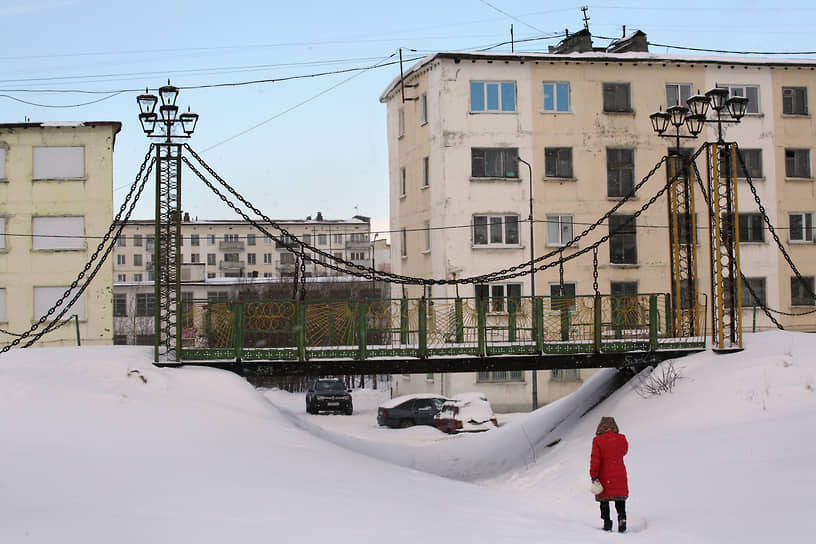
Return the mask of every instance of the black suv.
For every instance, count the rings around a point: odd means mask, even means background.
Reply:
[[[311,384],[306,395],[306,412],[312,414],[316,414],[322,411],[342,412],[347,415],[352,415],[353,409],[351,390],[346,388],[344,382],[338,379],[318,379]]]

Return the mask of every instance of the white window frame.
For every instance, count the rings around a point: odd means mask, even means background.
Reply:
[[[760,100],[760,86],[753,84],[739,84],[719,83],[715,86],[719,88],[726,88],[729,92],[729,98],[736,96],[744,97],[748,98],[747,88],[756,89],[756,111],[751,111],[751,101],[749,100],[746,110],[746,115],[757,115],[762,113],[762,110]],[[739,94],[735,93],[737,89]]]
[[[547,236],[547,247],[563,247],[574,239],[574,215],[570,214],[546,214]],[[568,240],[564,240],[564,227],[569,224],[570,236]]]
[[[693,95],[693,85],[690,83],[665,83],[666,106],[667,108],[675,105],[687,106],[686,100]],[[675,101],[670,100],[669,93],[669,88],[674,88],[678,99]],[[683,90],[687,89],[687,99],[683,101]]]
[[[567,81],[544,81],[542,85],[542,112],[551,113],[567,113],[571,112],[570,90],[570,83]],[[562,90],[564,85],[566,85],[566,93],[567,109],[559,109],[559,98],[563,96],[559,89],[559,85]],[[548,87],[551,88],[552,107],[548,109],[546,101]]]
[[[521,243],[520,236],[520,218],[517,214],[508,213],[504,214],[474,214],[472,218],[472,248],[495,248],[500,247],[519,248]],[[507,242],[508,234],[507,228],[510,223],[505,220],[510,217],[516,218],[516,236],[518,240],[515,242]],[[492,227],[495,225],[501,225],[501,242],[496,242],[492,241],[494,233]],[[486,230],[486,238],[484,243],[478,243],[476,230],[483,226]],[[485,223],[477,222],[477,217],[482,217],[486,218]]]
[[[32,250],[81,251],[86,250],[84,216],[32,216]]]
[[[468,102],[469,112],[476,114],[515,113],[518,111],[517,88],[516,80],[473,80],[469,82],[468,93]],[[503,87],[508,84],[512,84],[513,91],[513,109],[503,109]],[[473,92],[474,85],[481,84],[484,100],[483,105],[483,109],[473,109]],[[488,94],[487,85],[497,85],[498,92],[497,103],[497,109],[488,109]]]
[[[789,212],[788,215],[788,242],[794,244],[813,243],[816,238],[814,235],[814,212]],[[794,237],[794,234],[797,234],[794,230],[791,224],[791,219],[795,216],[799,216],[801,221],[801,227],[798,231],[798,237]]]
[[[38,321],[53,306],[56,301],[62,297],[65,292],[71,286],[33,286],[33,312],[32,321]],[[86,320],[85,305],[85,293],[82,293],[63,318],[67,319],[76,315],[82,321]],[[74,296],[80,287],[76,287],[69,295],[58,309],[60,311],[65,308],[67,304]],[[59,314],[55,312],[52,318]]]
[[[85,179],[85,146],[33,146],[32,151],[32,180],[80,180]],[[80,156],[72,156],[76,152]]]

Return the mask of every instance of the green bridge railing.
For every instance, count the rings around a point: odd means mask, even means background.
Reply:
[[[684,310],[686,320],[695,324],[680,336],[673,330],[670,294],[637,294],[560,297],[409,299],[338,301],[252,300],[231,302],[196,300],[185,300],[181,314],[182,360],[301,361],[322,359],[421,358],[464,355],[470,356],[560,354],[671,350],[705,347],[705,299],[694,308]]]

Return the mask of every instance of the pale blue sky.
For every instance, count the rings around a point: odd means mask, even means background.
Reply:
[[[0,55],[0,122],[102,120],[123,122],[114,157],[115,210],[119,207],[149,144],[139,128],[135,89],[156,88],[169,79],[180,87],[307,75],[368,66],[395,58],[401,46],[407,59],[440,50],[480,49],[509,40],[511,23],[518,41],[582,29],[581,5],[587,5],[593,35],[618,37],[622,27],[645,30],[651,43],[741,51],[816,51],[813,34],[816,12],[813,2],[682,1],[644,7],[644,2],[608,0],[602,3],[550,3],[528,0],[419,0],[397,3],[365,1],[310,1],[290,2],[248,1],[218,2],[183,0],[155,3],[108,0],[5,0],[0,6],[4,45]],[[329,218],[349,217],[357,213],[374,217],[383,229],[388,211],[387,152],[384,105],[377,102],[381,92],[399,72],[397,65],[365,71],[245,86],[182,90],[178,103],[202,115],[191,145],[227,180],[268,215],[275,218],[303,218],[320,210]],[[199,218],[231,218],[235,215],[190,175],[184,174],[183,208]],[[71,105],[104,98],[105,94],[24,92],[30,90],[127,91],[97,103],[79,107],[51,108],[25,104],[17,100],[50,105]],[[516,44],[516,51],[546,51],[558,38]],[[138,218],[152,218],[151,192],[137,211]],[[682,50],[652,47],[652,52],[684,54]]]

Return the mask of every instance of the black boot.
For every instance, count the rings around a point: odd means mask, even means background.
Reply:
[[[626,532],[627,526],[625,517],[619,517],[618,520],[618,532],[622,533]],[[611,520],[609,524],[611,531]]]
[[[603,524],[604,522],[603,529],[605,531],[611,531],[613,526],[612,520],[608,518],[604,518],[606,519],[603,519]]]

